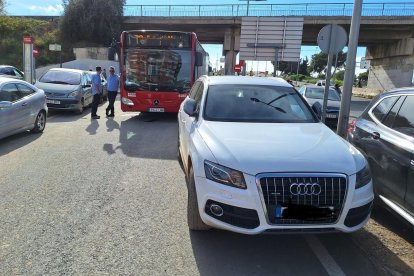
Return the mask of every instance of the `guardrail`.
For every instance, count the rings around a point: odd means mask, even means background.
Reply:
[[[302,4],[240,4],[206,5],[125,5],[124,10],[124,16],[159,16],[163,17],[186,16],[352,16],[353,7],[353,3],[306,3]],[[362,16],[414,16],[414,3],[397,2],[395,3],[363,3]]]

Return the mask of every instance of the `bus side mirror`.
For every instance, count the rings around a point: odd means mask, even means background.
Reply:
[[[203,66],[203,56],[202,52],[196,52],[195,55],[195,66],[200,67],[198,66]]]

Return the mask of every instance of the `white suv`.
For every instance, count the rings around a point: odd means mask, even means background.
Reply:
[[[366,161],[359,151],[320,122],[300,95],[289,84],[282,80],[246,77],[213,77],[203,76],[194,83],[189,95],[182,104],[178,115],[179,129],[179,154],[187,177],[188,193],[188,227],[193,230],[203,230],[213,227],[248,234],[256,234],[264,232],[295,231],[307,232],[339,230],[345,232],[356,231],[365,225],[369,218],[374,197],[370,171]]]

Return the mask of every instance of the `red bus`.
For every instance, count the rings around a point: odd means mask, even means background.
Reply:
[[[121,94],[121,109],[125,112],[133,111],[148,112],[178,112],[181,103],[187,95],[192,85],[197,78],[202,75],[208,74],[209,70],[208,54],[205,52],[197,38],[195,33],[170,31],[125,31],[121,33],[120,52]]]

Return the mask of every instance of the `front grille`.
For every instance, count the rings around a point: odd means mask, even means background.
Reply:
[[[335,223],[338,219],[341,213],[347,190],[347,178],[343,175],[318,175],[300,174],[298,175],[266,175],[259,177],[259,182],[263,197],[264,202],[270,223],[279,225],[282,224],[319,224],[317,223],[328,224]]]
[[[45,92],[46,96],[49,98],[65,98],[68,96],[64,93],[59,93]]]

